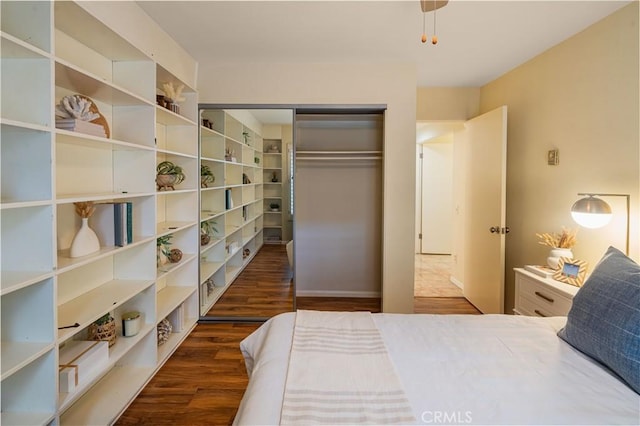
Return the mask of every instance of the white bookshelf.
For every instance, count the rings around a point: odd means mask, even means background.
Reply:
[[[1,364],[2,424],[112,424],[194,327],[199,315],[199,169],[197,92],[75,2],[2,1],[0,35],[2,110],[0,223],[1,239]],[[80,383],[72,393],[61,393],[58,388],[58,362],[60,349],[73,340],[87,340],[87,327],[108,312],[116,319],[117,342],[109,348],[108,361],[92,379]],[[133,241],[120,248],[102,237],[111,231],[93,217],[88,222],[100,237],[100,250],[86,256],[71,258],[68,249],[80,225],[73,202],[131,202]],[[55,106],[63,96],[78,94],[91,98],[109,125],[110,137],[100,137],[55,128]],[[155,166],[166,159],[181,164],[188,178],[173,191],[158,191],[155,182]],[[166,82],[185,86],[179,113],[157,105],[156,98]],[[184,253],[179,263],[157,266],[157,237],[172,235],[172,245]],[[181,311],[181,328],[159,347],[156,328],[160,321]],[[123,338],[120,318],[125,312],[140,311],[144,320],[139,334]]]
[[[283,146],[282,139],[264,139],[264,154],[263,179],[264,183],[263,194],[263,205],[264,217],[263,222],[265,243],[280,244],[283,242],[283,231],[284,217],[283,212],[285,208],[283,193],[283,179],[285,175],[283,167]],[[277,209],[272,208],[272,205],[278,205]]]
[[[200,112],[200,163],[209,167],[215,177],[215,182],[200,190],[200,224],[210,221],[216,229],[209,243],[200,247],[200,315],[205,316],[263,244],[262,212],[263,176],[262,167],[263,151],[263,141],[259,131],[252,129],[227,111],[207,109]],[[207,286],[207,280],[213,280],[216,286]],[[204,120],[210,122],[212,126],[206,126]]]

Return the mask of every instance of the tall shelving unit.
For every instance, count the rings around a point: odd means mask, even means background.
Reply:
[[[198,313],[197,279],[198,227],[197,93],[186,86],[181,115],[162,109],[155,104],[156,93],[165,81],[182,82],[74,2],[9,2],[1,2],[2,108],[1,124],[2,190],[0,206],[2,283],[0,289],[2,313],[1,376],[2,409],[1,424],[106,424],[114,421],[196,324]],[[68,250],[81,221],[74,213],[74,202],[130,202],[133,207],[133,242],[122,247],[102,244],[98,252],[72,259]],[[109,348],[108,360],[91,379],[81,380],[71,393],[59,392],[58,367],[60,351],[73,340],[87,340],[87,327],[109,312],[116,320],[116,343]],[[109,124],[110,139],[55,128],[54,108],[61,98],[74,93],[90,97]],[[183,164],[188,179],[173,194],[158,192],[154,183],[156,162],[169,158]],[[156,260],[156,238],[169,234],[184,254],[180,263],[158,267]],[[138,335],[122,338],[121,315],[133,310],[142,312],[143,323]],[[156,325],[170,314],[179,318],[178,326],[165,344],[158,346]],[[103,226],[89,219],[89,225],[95,228]]]
[[[285,175],[283,172],[283,145],[281,139],[264,139],[264,163],[263,170],[264,192],[264,235],[265,243],[277,244],[281,244],[283,240],[284,201],[283,192],[283,179]]]
[[[263,216],[262,211],[263,185],[261,165],[263,156],[262,149],[263,143],[261,135],[224,110],[202,110],[200,130],[200,164],[208,166],[216,180],[205,188],[201,188],[200,203],[200,219],[201,227],[206,228],[207,221],[214,229],[208,243],[200,246],[200,312],[203,317],[221,296],[244,268],[252,259],[263,244]],[[205,127],[205,121],[212,124]]]

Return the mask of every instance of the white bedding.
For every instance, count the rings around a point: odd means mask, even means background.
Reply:
[[[463,315],[419,315],[375,314],[373,317],[411,404],[415,418],[423,424],[640,424],[640,396],[599,364],[577,351],[556,336],[557,330],[563,326],[565,318],[540,318],[500,315],[467,316]],[[250,381],[235,419],[235,424],[279,424],[295,315],[289,312],[272,318],[241,343],[247,366]]]

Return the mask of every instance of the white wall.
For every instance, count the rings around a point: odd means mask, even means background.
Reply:
[[[421,212],[422,236],[421,253],[436,254],[451,254],[452,249],[453,207],[453,134],[449,133],[429,140],[422,144],[422,193],[420,198],[422,206]]]
[[[383,311],[388,312],[400,312],[409,313],[413,311],[414,252],[415,170],[413,166],[415,159],[416,87],[416,75],[414,66],[410,64],[330,64],[326,63],[306,64],[282,63],[228,64],[201,63],[198,84],[201,103],[298,104],[386,104],[385,125],[384,191],[383,260]]]

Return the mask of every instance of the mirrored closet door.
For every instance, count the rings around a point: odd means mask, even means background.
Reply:
[[[286,253],[292,244],[287,245],[292,239],[292,178],[293,110],[267,107],[253,108],[240,108],[206,104],[200,106],[200,162],[201,186],[199,199],[200,213],[200,253],[199,272],[200,315],[202,320],[263,320],[283,312],[294,310],[294,295],[293,272],[290,258]]]

